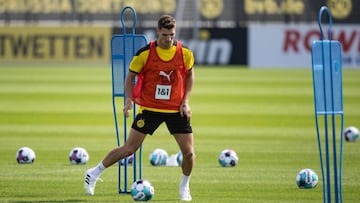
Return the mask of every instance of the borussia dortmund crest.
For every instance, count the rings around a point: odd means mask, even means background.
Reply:
[[[137,121],[137,127],[141,128],[144,127],[145,123],[146,122],[142,119],[141,119]]]

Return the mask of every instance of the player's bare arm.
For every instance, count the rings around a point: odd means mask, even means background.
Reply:
[[[187,76],[186,79],[186,87],[184,96],[183,101],[181,105],[179,110],[181,115],[181,116],[185,116],[184,115],[190,120],[192,114],[191,109],[189,103],[190,95],[193,87],[194,79],[195,75],[193,70],[189,71]]]
[[[129,116],[129,110],[131,110],[133,105],[132,100],[132,95],[136,74],[130,71],[129,71],[126,78],[125,83],[125,104],[123,110],[124,115],[127,117]]]

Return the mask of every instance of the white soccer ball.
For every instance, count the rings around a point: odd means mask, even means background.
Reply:
[[[183,157],[182,152],[180,151],[176,154],[176,158],[178,166],[181,166],[182,165]]]
[[[134,154],[131,155],[126,158],[128,166],[129,165],[133,165],[134,159]],[[124,165],[125,161],[125,158],[120,160],[120,165]]]
[[[31,148],[27,147],[23,147],[19,148],[16,154],[16,159],[19,164],[30,164],[34,162],[36,157],[35,154],[35,153]]]
[[[71,164],[78,165],[82,165],[87,163],[89,159],[89,155],[87,151],[84,148],[80,147],[76,147],[72,149],[69,154],[69,160]]]
[[[131,195],[134,201],[147,201],[152,199],[155,193],[154,187],[153,187],[149,181],[145,180],[138,180],[134,182],[131,187]]]
[[[344,130],[344,137],[346,141],[350,142],[354,142],[358,140],[359,136],[359,131],[356,127],[352,126],[348,127]]]
[[[224,149],[220,154],[218,160],[221,166],[226,167],[233,167],[237,165],[238,161],[238,157],[235,151],[231,149]]]
[[[317,186],[318,182],[318,177],[316,173],[311,169],[307,168],[306,168],[304,169],[303,169],[297,174],[296,179],[296,183],[299,188],[304,189],[309,189],[314,188]]]
[[[168,154],[165,150],[157,148],[151,153],[149,157],[151,165],[156,166],[165,166],[169,157],[168,158]]]

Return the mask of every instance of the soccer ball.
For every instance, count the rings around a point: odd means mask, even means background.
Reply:
[[[145,180],[138,180],[134,182],[131,187],[131,195],[134,201],[147,201],[152,199],[155,193],[154,187],[153,187],[149,181]]]
[[[16,155],[16,159],[19,164],[30,164],[34,162],[36,157],[35,154],[35,153],[31,148],[27,147],[22,147],[17,151]]]
[[[165,166],[167,162],[168,158],[168,154],[165,150],[157,148],[158,149],[156,149],[151,153],[149,157],[151,165],[156,166]]]
[[[183,157],[181,151],[180,151],[176,154],[176,158],[178,166],[181,166],[182,165]]]
[[[359,131],[356,127],[352,126],[349,127],[344,130],[344,136],[346,141],[351,142],[355,142],[359,137]]]
[[[317,174],[311,169],[308,168],[304,169],[303,169],[297,174],[296,179],[296,183],[299,188],[304,189],[309,189],[314,188],[317,186],[318,182],[318,178]]]
[[[233,167],[237,165],[238,161],[238,157],[235,151],[231,149],[224,149],[220,154],[218,160],[221,166],[226,167]]]
[[[79,147],[76,147],[72,149],[69,154],[69,160],[71,164],[76,165],[82,165],[87,163],[89,159],[89,155],[87,151],[83,148]]]
[[[134,154],[133,154],[127,157],[127,163],[128,165],[132,165],[134,161]],[[125,159],[121,159],[120,161],[120,165],[124,165],[125,161]]]

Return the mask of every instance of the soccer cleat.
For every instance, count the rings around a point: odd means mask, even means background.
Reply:
[[[183,201],[191,201],[192,199],[191,194],[190,196],[190,191],[189,186],[184,186],[186,187],[180,187],[180,200]]]
[[[94,195],[94,192],[97,180],[102,180],[98,178],[94,178],[89,172],[89,171],[90,170],[86,171],[84,184],[84,188],[87,194],[90,195]]]

